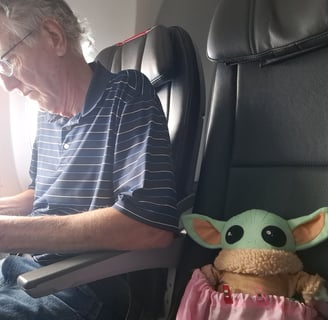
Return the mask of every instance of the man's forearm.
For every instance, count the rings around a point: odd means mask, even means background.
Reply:
[[[63,216],[11,217],[0,216],[0,252],[63,252],[79,252],[114,249],[119,250],[131,250],[164,247],[171,243],[173,236],[171,232],[157,229],[134,220],[126,216],[112,208],[104,208],[78,214]]]
[[[34,190],[29,189],[25,191],[14,196],[0,198],[0,215],[1,215],[23,216],[28,214],[32,211],[34,195]]]

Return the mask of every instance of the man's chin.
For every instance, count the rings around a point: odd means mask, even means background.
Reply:
[[[41,95],[37,92],[35,91],[31,91],[25,96],[29,99],[34,101],[39,102],[40,96]]]

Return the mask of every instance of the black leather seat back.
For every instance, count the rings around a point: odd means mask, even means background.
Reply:
[[[204,101],[202,72],[197,60],[197,56],[191,38],[181,27],[167,27],[159,25],[115,45],[102,50],[96,58],[113,73],[126,69],[137,69],[144,73],[151,81],[155,87],[161,101],[163,109],[168,121],[168,125],[173,148],[173,154],[176,168],[178,200],[191,193],[194,187],[194,175],[198,157],[198,152],[202,126],[202,122],[205,108]]]
[[[213,81],[205,156],[202,165],[194,212],[211,216],[222,220],[248,209],[257,208],[274,212],[286,218],[292,218],[308,214],[328,204],[328,129],[328,0],[220,0],[214,15],[208,37],[208,56],[216,65],[216,72]],[[217,252],[201,248],[189,239],[186,243],[178,276],[179,281],[175,298],[178,304],[186,282],[190,277],[193,268],[212,262]],[[317,272],[328,279],[328,241],[318,246],[299,253],[308,272]]]

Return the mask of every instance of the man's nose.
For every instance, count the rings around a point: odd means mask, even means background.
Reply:
[[[13,91],[15,89],[19,88],[20,82],[18,79],[13,76],[8,77],[3,75],[0,75],[2,84],[5,90],[9,92]]]

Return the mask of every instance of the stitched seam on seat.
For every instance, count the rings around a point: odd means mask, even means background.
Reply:
[[[256,4],[256,0],[250,0],[249,10],[248,19],[248,39],[250,51],[251,51],[253,55],[256,51],[255,50],[255,45],[254,36],[255,38],[254,31],[254,22],[255,24],[254,17],[255,17],[254,12]]]

